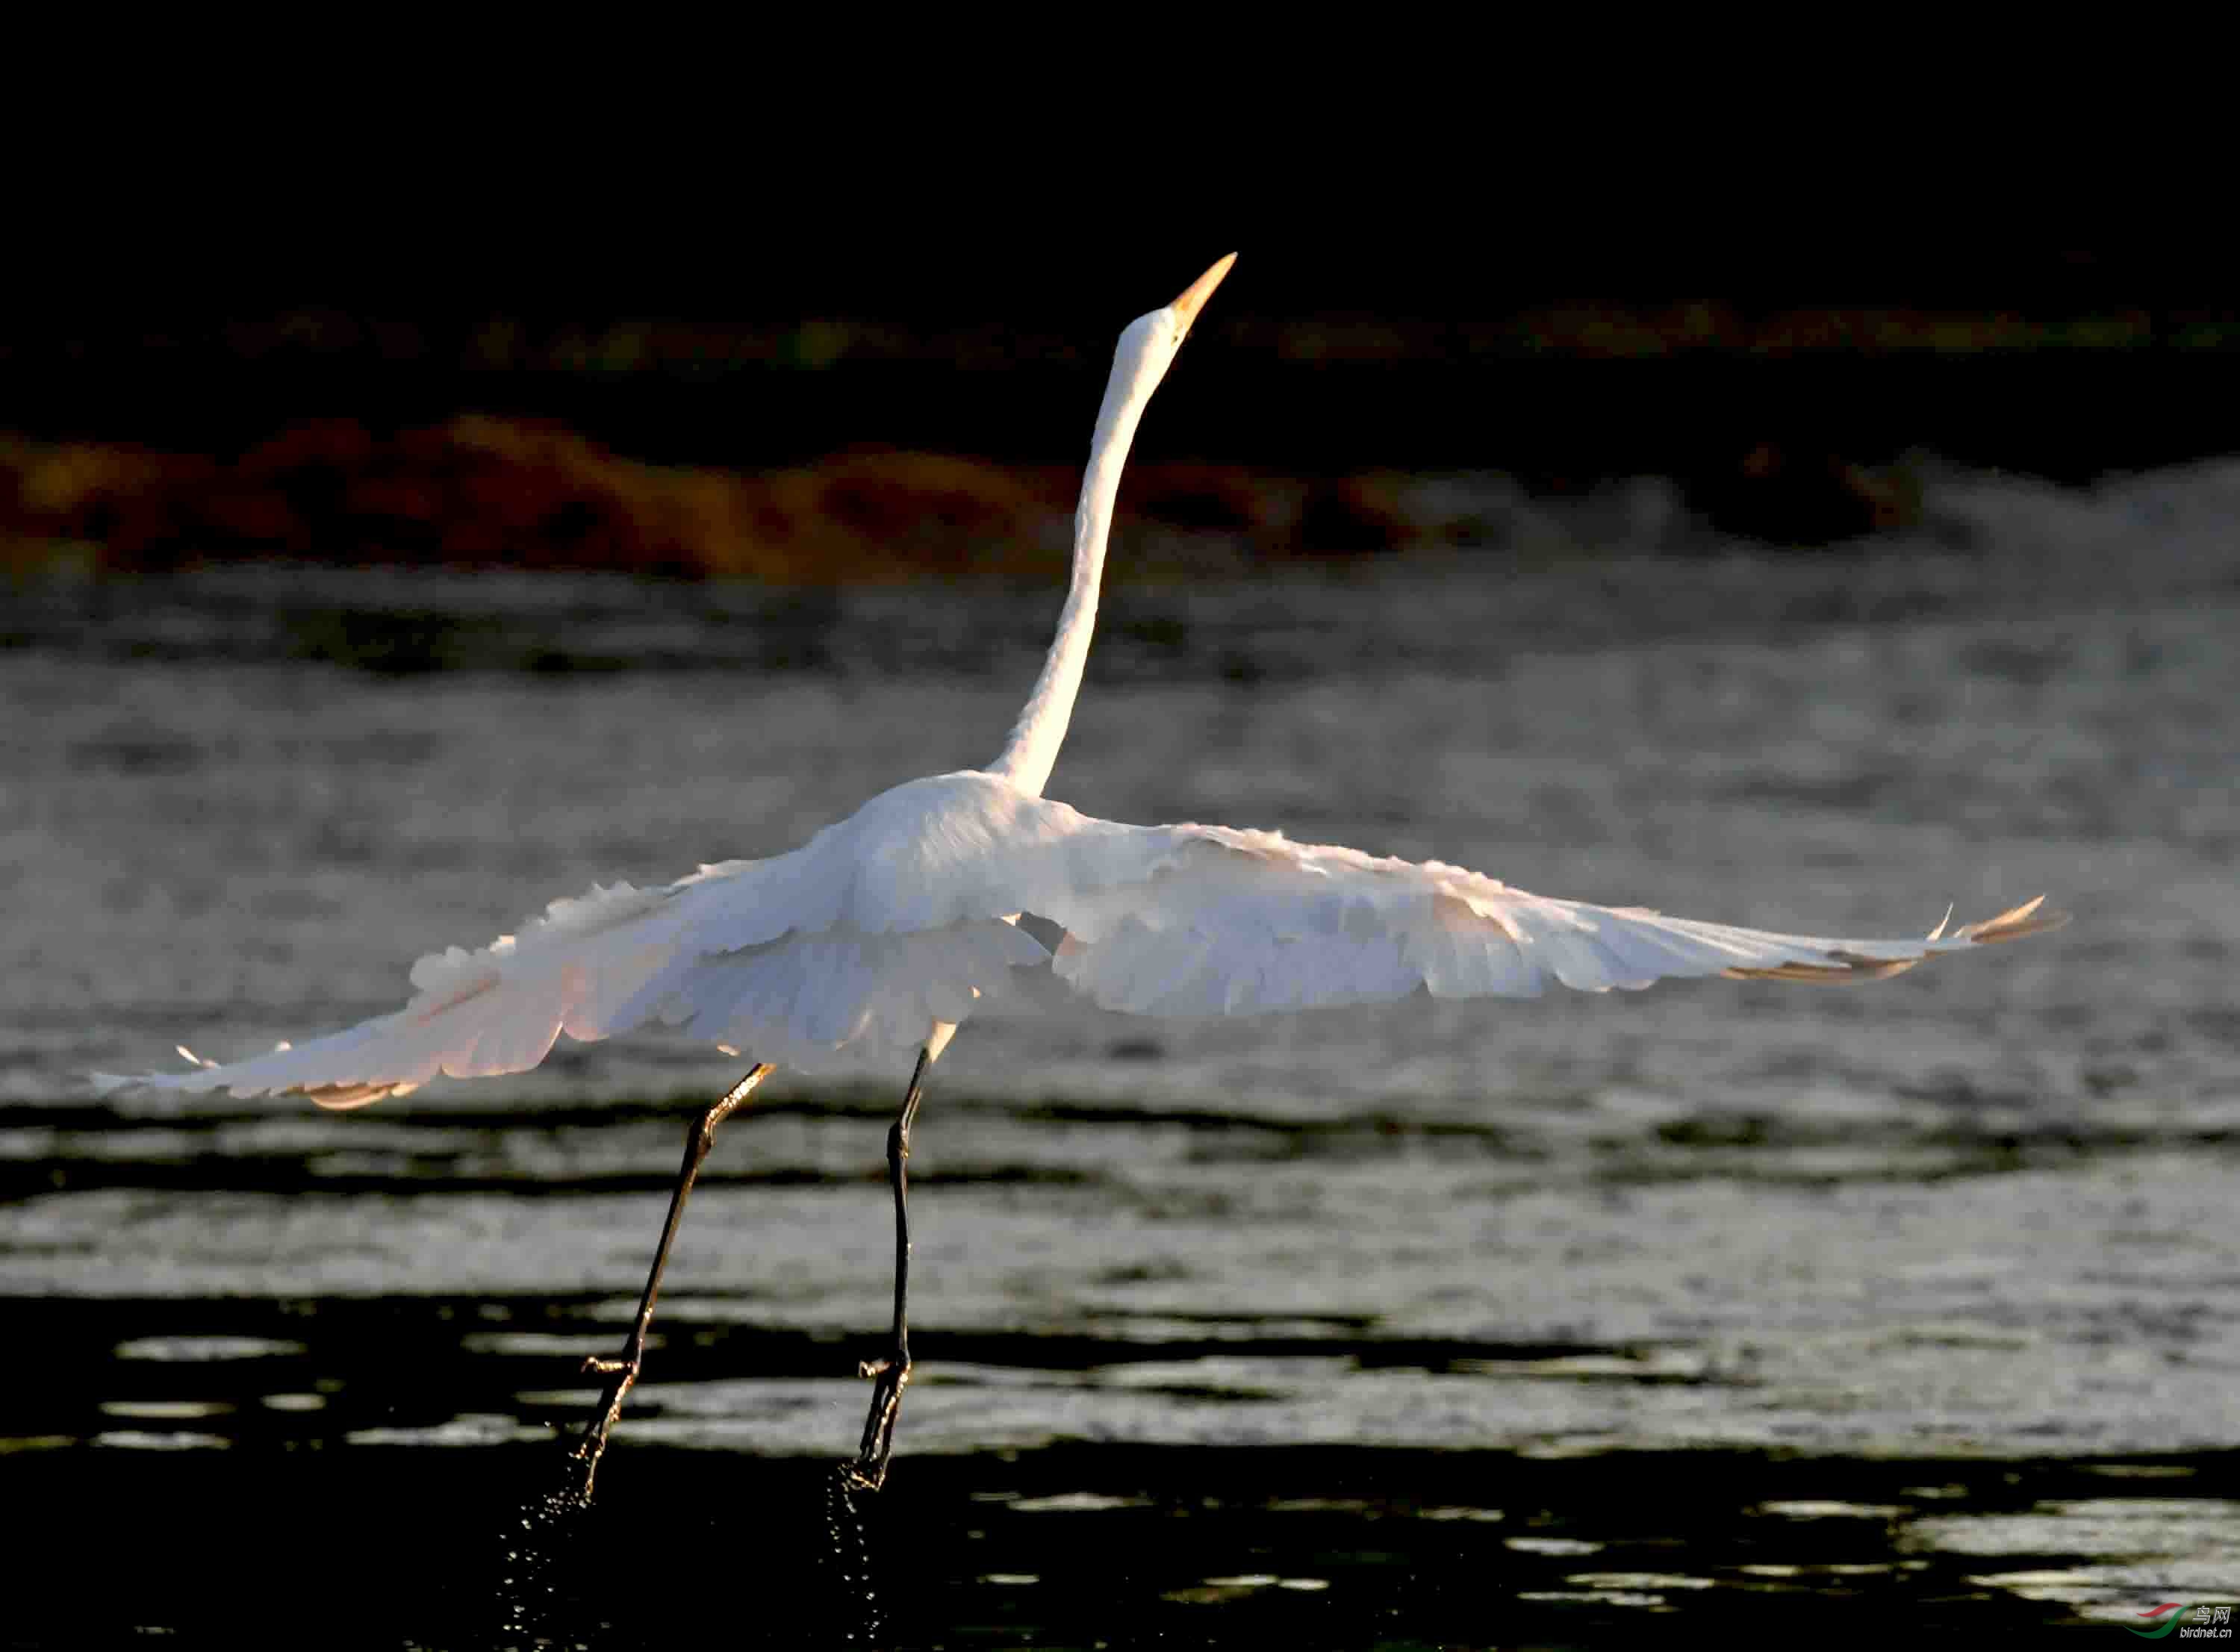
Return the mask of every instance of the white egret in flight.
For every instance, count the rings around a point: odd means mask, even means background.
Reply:
[[[1530,895],[1462,868],[1296,843],[1273,832],[1196,824],[1137,826],[1089,817],[1043,796],[1083,677],[1119,476],[1139,420],[1203,304],[1230,269],[1233,254],[1120,335],[1077,508],[1071,582],[1047,661],[1003,749],[987,767],[904,782],[778,857],[712,864],[663,888],[596,887],[475,952],[455,948],[418,960],[403,1009],[331,1035],[180,1075],[102,1081],[194,1092],[302,1093],[325,1108],[352,1108],[410,1091],[439,1075],[469,1078],[534,1069],[562,1034],[594,1041],[657,1020],[753,1058],[747,1074],[694,1123],[635,1323],[617,1359],[590,1362],[608,1380],[603,1402],[575,1449],[585,1491],[640,1362],[663,1267],[693,1181],[719,1126],[776,1067],[916,1062],[887,1149],[897,1229],[894,1317],[885,1356],[860,1368],[877,1385],[852,1476],[867,1488],[883,1484],[908,1379],[906,1160],[924,1076],[977,1003],[1018,968],[1043,963],[1097,1005],[1142,1015],[1219,1016],[1397,999],[1420,989],[1443,997],[1536,996],[1550,980],[1589,991],[1643,988],[1660,977],[1718,976],[1850,983],[1893,976],[1930,956],[2037,934],[2064,921],[2032,901],[1986,921],[1908,941],[1844,939],[1773,933]],[[1034,913],[1061,936],[1053,956],[1017,923]]]

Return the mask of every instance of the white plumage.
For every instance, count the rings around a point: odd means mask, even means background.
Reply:
[[[560,1034],[597,1040],[658,1020],[777,1064],[809,1069],[911,1057],[936,1023],[960,1023],[1017,968],[1050,956],[1009,919],[1030,911],[1064,930],[1052,966],[1060,978],[1103,1007],[1144,1015],[1220,1016],[1397,998],[1421,989],[1440,997],[1533,997],[1551,980],[1576,989],[1642,989],[1659,978],[1723,975],[1837,982],[1880,978],[1930,956],[2050,928],[2035,901],[1985,923],[1916,940],[1863,940],[1779,934],[1534,896],[1460,868],[1374,857],[1347,848],[1297,844],[1273,833],[1190,824],[1142,828],[1090,817],[986,773],[969,771],[905,783],[784,856],[711,866],[659,890],[618,885],[555,903],[517,937],[424,957],[411,970],[417,996],[397,1014],[247,1061],[137,1082],[188,1090],[305,1091],[327,1106],[359,1105],[437,1076],[477,1077],[534,1068]]]
[[[596,888],[479,950],[431,954],[412,967],[413,998],[397,1013],[266,1055],[176,1075],[98,1080],[190,1091],[303,1092],[327,1107],[358,1106],[445,1076],[473,1078],[536,1067],[560,1035],[599,1040],[657,1020],[773,1064],[810,1069],[937,1055],[953,1029],[1020,969],[1050,956],[1016,921],[1031,912],[1064,931],[1051,967],[1073,988],[1104,1007],[1143,1015],[1222,1016],[1397,998],[1421,989],[1440,997],[1534,996],[1551,980],[1584,991],[1642,988],[1662,977],[1721,975],[1831,982],[1881,978],[1930,956],[2037,933],[2064,921],[2031,902],[1990,920],[1916,940],[1843,939],[1773,933],[1531,896],[1466,869],[1291,843],[1277,834],[1203,825],[1133,826],[1090,817],[1040,796],[1068,724],[1092,633],[1111,505],[1136,423],[1203,299],[1230,267],[1225,258],[1172,305],[1139,319],[1123,334],[1094,439],[1077,523],[1075,570],[1056,643],[1009,744],[991,767],[897,785],[788,855],[710,866],[663,889]]]

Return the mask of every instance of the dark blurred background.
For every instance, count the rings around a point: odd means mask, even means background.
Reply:
[[[1228,244],[1170,236],[1084,248],[1079,236],[947,243],[898,230],[896,243],[751,216],[733,223],[604,228],[596,244],[571,246],[539,224],[510,243],[501,222],[463,243],[370,216],[358,236],[173,211],[24,276],[0,311],[0,532],[19,567],[64,554],[128,568],[237,556],[607,567],[812,583],[1055,561],[1110,340],[1127,319],[1167,297]],[[1191,393],[1163,399],[1123,500],[1131,520],[1225,537],[1256,556],[1370,555],[1421,543],[1498,542],[1483,512],[1427,510],[1403,497],[1403,474],[1503,473],[1535,497],[1580,496],[1627,476],[1669,477],[1695,534],[1667,534],[1660,550],[1746,541],[1812,548],[1923,523],[1923,463],[2017,471],[2070,485],[2240,449],[2240,399],[2230,392],[2240,318],[2232,255],[2169,246],[1966,245],[1937,231],[1865,226],[1816,239],[1649,231],[1412,243],[1370,229],[1248,245],[1184,359]]]

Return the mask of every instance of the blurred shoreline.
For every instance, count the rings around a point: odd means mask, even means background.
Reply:
[[[923,295],[920,314],[880,312],[912,290],[850,290],[742,294],[699,316],[630,314],[596,290],[502,313],[461,295],[417,313],[336,303],[83,314],[61,303],[0,319],[0,568],[32,569],[58,559],[133,570],[263,557],[426,565],[553,567],[816,584],[1057,568],[1111,330],[1141,298],[1083,292],[1059,314],[1005,290]],[[2002,473],[2077,489],[2240,452],[2240,400],[2227,393],[2240,316],[2177,282],[2068,257],[2004,269],[1997,301],[1944,272],[1814,273],[1823,297],[1755,290],[1752,270],[1670,270],[1630,298],[1458,270],[1391,290],[1270,269],[1241,303],[1208,318],[1179,370],[1190,393],[1163,397],[1122,491],[1123,523],[1188,538],[1171,558],[1189,572],[1223,559],[1350,558],[1430,545],[1506,545],[1499,515],[1422,484],[1450,477],[1559,510],[1663,490],[1677,529],[1654,549],[1817,548],[1939,525],[1923,492],[1942,471]]]
[[[383,437],[350,418],[302,424],[232,460],[104,443],[40,443],[0,435],[0,574],[13,577],[4,646],[85,646],[84,622],[216,599],[242,613],[282,609],[542,616],[557,602],[516,582],[560,574],[576,635],[604,590],[633,613],[649,603],[756,618],[772,603],[830,603],[838,592],[955,584],[1030,603],[1037,637],[1048,623],[1041,599],[1066,576],[1077,470],[929,452],[857,450],[803,465],[757,474],[626,460],[556,424],[471,416]],[[1835,464],[1788,476],[1769,450],[1758,507],[1854,514],[1856,530],[1830,544],[1737,535],[1673,476],[1621,476],[1564,496],[1534,490],[1504,470],[1371,471],[1322,478],[1226,463],[1171,461],[1136,466],[1123,484],[1107,581],[1110,592],[1323,578],[1467,580],[1498,586],[1509,604],[1559,568],[1601,565],[1607,576],[1665,586],[1676,616],[1703,628],[1743,615],[1790,616],[1771,570],[1788,565],[1824,600],[1831,580],[1857,599],[1836,618],[1968,607],[1968,596],[2040,609],[2231,588],[2240,573],[2228,526],[2240,510],[2240,458],[2216,457],[2064,484],[2041,476],[1963,467],[1921,452],[1876,469]],[[1570,600],[1543,643],[1580,621]],[[1740,584],[1716,570],[1745,563]]]
[[[628,460],[557,424],[464,414],[441,425],[378,435],[357,419],[324,419],[295,426],[232,459],[103,443],[36,443],[0,432],[0,573],[140,574],[258,562],[341,567],[607,571],[690,581],[738,578],[784,587],[897,583],[931,578],[1052,579],[1067,566],[1077,470],[922,451],[855,449],[802,466],[757,473]],[[1420,551],[1692,556],[1813,550],[2055,551],[2080,530],[2128,537],[2127,554],[2154,555],[2158,521],[2182,527],[2232,492],[2234,462],[2217,457],[2067,485],[2029,475],[1971,470],[1917,451],[1877,467],[1763,446],[1737,473],[1750,515],[1798,530],[1785,539],[1736,531],[1727,519],[1735,501],[1666,476],[1615,476],[1563,495],[1533,490],[1509,471],[1377,470],[1322,477],[1204,462],[1152,462],[1133,469],[1121,495],[1116,580],[1193,579],[1280,565],[1346,566]],[[2043,544],[2016,542],[2017,510],[2033,517]]]

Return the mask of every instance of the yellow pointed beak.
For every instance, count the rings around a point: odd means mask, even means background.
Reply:
[[[1232,252],[1218,261],[1179,296],[1170,306],[1186,327],[1192,322],[1197,312],[1224,277],[1235,262],[1237,255]]]

